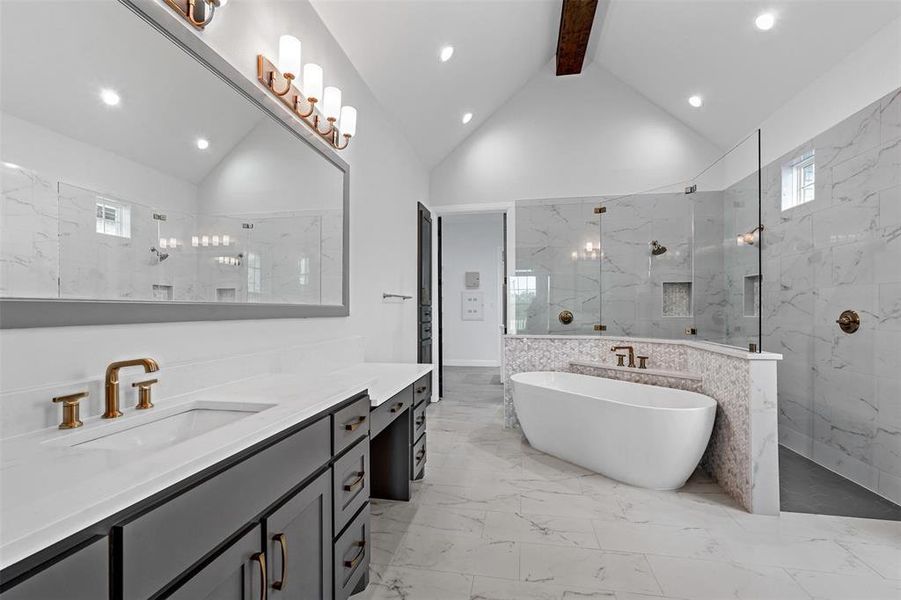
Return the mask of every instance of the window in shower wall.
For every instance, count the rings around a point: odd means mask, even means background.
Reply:
[[[106,198],[98,197],[96,204],[96,232],[102,234],[126,238],[131,238],[131,212],[129,207],[121,203]]]
[[[815,156],[813,150],[788,164],[783,167],[782,178],[782,211],[784,211],[815,200]]]
[[[510,278],[509,283],[509,292],[514,303],[515,311],[515,315],[514,324],[516,332],[525,332],[529,309],[533,304],[537,295],[537,277],[528,275],[518,275]]]

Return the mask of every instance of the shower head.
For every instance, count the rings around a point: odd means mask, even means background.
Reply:
[[[166,260],[169,256],[169,254],[168,253],[159,251],[156,247],[151,247],[150,251],[152,252],[150,253],[156,254],[158,259],[158,262],[162,262]]]
[[[657,240],[653,240],[650,244],[651,251],[652,255],[657,256],[664,254],[667,250],[667,248],[659,243]]]

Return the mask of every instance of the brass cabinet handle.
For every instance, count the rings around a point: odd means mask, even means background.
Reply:
[[[364,481],[365,475],[365,471],[360,471],[357,478],[349,484],[344,484],[343,489],[348,492],[355,491],[358,487],[362,487]]]
[[[344,567],[350,569],[354,569],[359,563],[362,559],[365,554],[365,547],[366,541],[360,541],[354,543],[357,545],[360,547],[360,551],[355,555],[353,559],[343,561]]]
[[[259,600],[266,600],[267,596],[268,581],[265,554],[259,552],[252,555],[251,560],[258,562],[261,579]]]
[[[426,419],[426,417],[424,413],[415,421],[416,428],[417,427],[418,427],[425,423]]]
[[[427,384],[423,386],[418,388],[416,388],[416,393],[419,394],[426,391],[428,388]]]
[[[422,449],[415,457],[415,461],[417,464],[422,461],[426,454],[426,450]]]
[[[280,546],[282,563],[281,570],[280,579],[272,584],[272,587],[277,590],[283,590],[286,584],[287,570],[287,563],[288,559],[287,554],[287,543],[285,533],[278,533],[273,536],[273,540],[278,542]]]
[[[348,422],[344,424],[344,430],[352,432],[359,428],[366,420],[367,416],[359,416],[356,420]]]
[[[402,407],[403,409],[404,403],[400,402],[391,407],[390,412],[393,413],[397,413]]]

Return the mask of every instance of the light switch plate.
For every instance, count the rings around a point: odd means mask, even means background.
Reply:
[[[478,289],[480,286],[480,272],[465,272],[465,287],[468,289]]]
[[[483,292],[462,291],[461,294],[461,319],[465,321],[484,321],[484,296]]]

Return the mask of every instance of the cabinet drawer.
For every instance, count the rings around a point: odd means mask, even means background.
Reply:
[[[259,557],[261,542],[261,528],[258,524],[228,547],[218,556],[188,580],[169,597],[170,600],[198,600],[203,599],[230,600],[261,599],[266,598],[268,583],[265,571],[265,557]]]
[[[109,598],[109,545],[108,538],[104,536],[58,561],[8,590],[0,594],[1,600],[101,600]]]
[[[346,600],[355,590],[361,579],[367,574],[370,560],[370,537],[369,524],[370,512],[367,504],[346,530],[336,541],[334,546],[335,600]]]
[[[334,463],[333,470],[334,534],[337,535],[362,505],[368,501],[370,494],[370,450],[368,437],[357,443],[350,451]]]
[[[411,479],[417,480],[422,478],[424,475],[424,469],[427,458],[426,438],[427,434],[423,433],[422,437],[411,448]]]
[[[369,434],[370,424],[370,400],[369,396],[365,396],[332,415],[333,433],[333,454],[338,455],[356,440]]]
[[[405,410],[411,407],[413,402],[413,386],[409,386],[371,411],[371,436],[374,437],[377,435]]]
[[[331,471],[326,471],[271,514],[265,519],[267,536],[266,553],[269,572],[269,600],[332,600],[332,594],[332,485]]]
[[[415,443],[426,430],[426,412],[428,407],[428,403],[421,403],[413,409],[413,416],[411,422],[411,441]]]
[[[155,593],[228,537],[240,529],[285,494],[330,460],[331,452],[330,442],[331,426],[328,416],[262,450],[150,511],[113,529],[121,541],[122,598],[145,598]]]
[[[414,391],[414,406],[418,405],[422,402],[430,399],[431,393],[432,374],[428,373],[422,377],[413,385]]]

